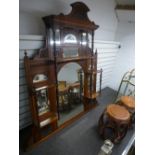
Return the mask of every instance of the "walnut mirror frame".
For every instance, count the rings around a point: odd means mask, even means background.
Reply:
[[[44,48],[40,49],[35,55],[29,58],[25,52],[24,64],[25,63],[26,78],[28,87],[30,104],[32,116],[32,132],[33,142],[39,141],[44,137],[41,132],[42,128],[40,125],[41,122],[46,122],[45,125],[51,125],[52,129],[51,132],[57,131],[57,129],[65,127],[68,123],[62,125],[58,127],[58,120],[60,119],[59,112],[59,96],[58,87],[59,83],[58,78],[58,72],[68,63],[76,63],[80,65],[83,71],[84,72],[78,75],[83,76],[83,86],[82,101],[84,109],[83,112],[84,113],[96,106],[97,102],[96,97],[97,97],[96,86],[97,62],[97,52],[98,51],[94,52],[94,32],[99,26],[89,19],[87,14],[90,9],[82,2],[76,2],[71,4],[72,10],[68,15],[61,14],[57,15],[50,15],[43,18],[46,28],[46,40]],[[41,115],[39,115],[37,107],[38,105],[37,103],[43,99],[49,107],[49,110]],[[76,119],[71,119],[69,122],[71,123]],[[40,100],[37,99],[43,96]],[[37,77],[34,75],[41,75]],[[46,88],[44,89],[41,91],[42,88]],[[42,80],[37,80],[40,78]],[[46,98],[44,97],[46,93]]]

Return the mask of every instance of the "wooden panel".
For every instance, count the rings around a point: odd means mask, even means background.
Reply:
[[[118,3],[115,9],[122,10],[135,10],[135,5],[130,5],[132,4],[128,5],[121,5],[119,4],[118,6]]]

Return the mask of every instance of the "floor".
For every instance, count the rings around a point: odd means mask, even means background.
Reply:
[[[105,107],[110,103],[112,103],[115,99],[117,93],[111,89],[109,88],[105,88],[102,92],[101,96],[98,97],[98,101],[99,105],[97,107],[86,114],[72,124],[62,130],[58,133],[51,137],[47,140],[43,142],[31,150],[27,152],[24,152],[20,151],[20,155],[97,155],[100,150],[100,148],[103,144],[103,140],[100,137],[97,131],[98,120]],[[134,128],[133,128],[128,131],[128,132],[124,139],[118,144],[114,146],[112,155],[121,155],[124,150],[128,144],[134,134]]]

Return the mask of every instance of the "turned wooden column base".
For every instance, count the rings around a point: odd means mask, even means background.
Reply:
[[[104,140],[109,139],[113,142],[116,143],[120,142],[124,137],[126,134],[127,133],[130,121],[130,115],[128,111],[123,107],[119,105],[113,104],[111,104],[106,108],[102,114],[99,119],[98,126],[100,136],[104,139]]]

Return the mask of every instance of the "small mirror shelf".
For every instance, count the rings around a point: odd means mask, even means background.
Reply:
[[[35,75],[33,79],[33,83],[36,83],[48,80],[48,77],[46,75],[42,74],[38,74],[36,75]]]

